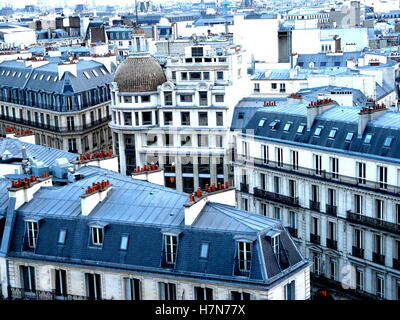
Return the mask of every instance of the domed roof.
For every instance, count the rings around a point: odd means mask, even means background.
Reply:
[[[114,80],[117,84],[120,92],[146,92],[157,91],[157,86],[167,81],[166,77],[161,67],[158,62],[148,55],[140,55],[136,56],[131,56],[124,60],[118,67],[115,73]]]

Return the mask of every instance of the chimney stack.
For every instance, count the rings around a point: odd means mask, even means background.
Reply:
[[[385,104],[375,104],[375,101],[371,99],[368,99],[367,104],[367,106],[361,109],[358,114],[359,115],[358,130],[358,137],[361,137],[369,121],[372,121],[380,116],[388,110]]]
[[[184,204],[184,219],[185,225],[192,225],[193,223],[199,215],[206,204],[209,201],[223,204],[231,206],[236,206],[235,187],[229,187],[228,182],[224,184],[219,183],[218,185],[213,184],[210,188],[207,184],[205,190],[199,189],[193,193],[189,195],[189,202]]]
[[[326,98],[324,99],[319,99],[316,101],[310,102],[308,106],[307,107],[307,129],[311,128],[316,117],[326,111],[335,106],[335,101],[330,98]]]
[[[104,180],[101,182],[93,183],[92,186],[88,186],[86,190],[85,194],[81,195],[81,211],[83,216],[88,216],[97,205],[105,199],[108,193],[112,188],[109,180]]]

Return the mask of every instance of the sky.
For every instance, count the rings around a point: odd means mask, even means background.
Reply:
[[[91,5],[94,3],[99,6],[104,5],[115,5],[115,0],[0,0],[0,7],[8,6],[12,6],[15,8],[22,8],[26,5],[37,5],[41,3],[44,5],[50,4],[52,6],[56,5],[61,5],[67,2],[69,6],[74,6],[78,4],[87,4]],[[134,0],[118,0],[118,5],[124,6],[129,4],[133,5]],[[152,0],[153,4],[158,4],[168,2],[176,2],[179,0]],[[192,2],[199,2],[199,0],[195,0]]]

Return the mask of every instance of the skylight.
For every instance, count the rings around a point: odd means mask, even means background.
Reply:
[[[209,247],[209,243],[207,242],[202,242],[201,247],[200,258],[206,259],[208,256]]]
[[[317,127],[314,133],[314,136],[319,136],[323,128],[324,127],[319,127],[321,126]]]
[[[299,125],[299,126],[297,130],[297,133],[301,134],[302,133],[303,133],[305,126],[306,125],[303,124]]]
[[[371,134],[367,134],[364,140],[364,143],[369,144],[371,140],[373,135]]]
[[[37,78],[37,74],[36,73],[33,77],[33,79],[36,79]]]
[[[4,69],[1,74],[2,75],[4,75],[5,71]]]
[[[332,140],[335,136],[337,131],[337,129],[332,129],[329,134],[328,138],[332,138]]]
[[[350,141],[352,140],[354,133],[352,132],[348,132],[346,136],[345,141],[349,142]]]
[[[86,71],[84,72],[83,73],[87,79],[90,79],[90,76]]]
[[[262,127],[264,124],[266,120],[265,119],[261,119],[258,124],[259,127]]]
[[[269,124],[269,125],[272,130],[278,129],[277,128],[278,126],[280,121],[279,120],[275,120],[273,121]]]
[[[49,81],[51,79],[51,75],[49,75],[46,80]]]
[[[286,123],[283,130],[285,131],[289,131],[292,124],[293,123],[289,122],[287,123]]]
[[[92,70],[92,72],[97,78],[98,76],[98,72],[97,74],[96,70]]]
[[[12,77],[15,77],[16,73],[17,72],[13,72]]]
[[[19,72],[18,77],[20,78],[22,76],[22,72]]]
[[[128,244],[128,239],[129,239],[128,235],[124,235],[121,237],[120,250],[127,250]]]
[[[390,136],[391,137],[386,137],[386,138],[383,145],[385,147],[390,147],[392,143],[394,137]]]
[[[43,80],[44,76],[43,73],[40,78],[40,80]]]
[[[106,76],[106,72],[104,68],[102,68],[100,69],[104,76],[105,74]]]
[[[10,72],[9,70],[6,75],[7,76],[9,76]]]
[[[61,229],[59,233],[58,242],[60,244],[65,244],[66,235],[66,231],[65,229]]]

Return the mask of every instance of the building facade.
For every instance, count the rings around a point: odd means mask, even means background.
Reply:
[[[340,298],[400,299],[400,270],[399,266],[400,248],[400,175],[398,137],[400,114],[372,102],[359,106],[339,106],[332,98],[305,99],[301,95],[284,101],[278,101],[276,105],[262,106],[262,101],[242,101],[235,110],[232,126],[236,133],[237,156],[233,163],[235,171],[235,184],[238,190],[238,204],[240,208],[278,219],[283,221],[301,250],[313,263],[311,279],[313,288],[326,288]]]
[[[53,147],[71,152],[80,153],[91,152],[111,148],[111,133],[107,125],[110,119],[109,103],[110,99],[110,90],[109,86],[113,75],[113,66],[101,63],[94,60],[86,60],[53,58],[40,56],[34,56],[25,60],[5,61],[0,64],[0,127],[3,135],[8,127],[16,130],[32,130],[35,135],[37,144]]]

